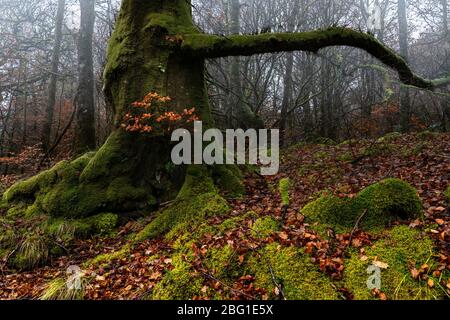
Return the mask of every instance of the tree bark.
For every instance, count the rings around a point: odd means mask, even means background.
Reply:
[[[398,0],[398,13],[399,31],[399,35],[400,53],[407,63],[409,59],[408,40],[408,27],[406,5],[406,0]],[[401,128],[403,132],[409,132],[410,128],[411,110],[411,104],[409,92],[409,89],[405,88],[400,88],[400,106]]]
[[[289,107],[292,103],[293,80],[292,78],[294,62],[294,56],[292,52],[288,52],[286,59],[286,70],[284,80],[284,88],[282,104],[281,108],[280,125],[280,145],[285,147],[286,139],[287,119]]]
[[[444,43],[450,48],[450,35],[448,21],[448,0],[442,0],[443,21],[443,31]],[[444,97],[442,100],[441,105],[443,113],[442,128],[444,132],[450,131],[450,98]],[[447,61],[446,65],[443,67],[447,70],[450,70],[450,62]]]
[[[62,28],[64,16],[65,8],[65,0],[58,0],[58,4],[55,25],[55,39],[52,56],[50,81],[48,88],[48,100],[46,108],[43,128],[42,135],[42,146],[44,150],[47,150],[50,146],[51,133],[56,97],[57,82],[62,38]]]
[[[81,14],[79,35],[78,44],[78,70],[79,74],[77,95],[76,100],[76,111],[75,150],[76,154],[81,154],[90,150],[94,150],[96,146],[95,131],[94,73],[93,62],[93,49],[92,45],[95,19],[95,0],[80,0],[80,10]]]
[[[245,101],[243,101],[244,97],[242,86],[241,65],[240,57],[237,56],[231,57],[232,61],[230,71],[230,85],[229,106],[231,119],[231,123],[235,123],[237,127],[245,129],[251,128],[260,129],[264,127],[262,120],[257,116]],[[231,0],[230,16],[231,20],[230,26],[231,26],[230,30],[231,34],[238,35],[240,34],[240,0]]]

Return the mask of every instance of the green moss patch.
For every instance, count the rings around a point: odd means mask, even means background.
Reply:
[[[260,255],[254,255],[249,261],[247,267],[250,274],[255,275],[256,279],[256,286],[266,289],[271,298],[278,298],[274,293],[275,286],[270,268],[272,268],[277,285],[282,286],[286,299],[291,300],[332,300],[339,299],[338,295],[335,291],[329,278],[318,270],[316,265],[311,262],[310,257],[295,247],[283,248],[276,243],[272,243],[261,250]]]
[[[432,241],[417,230],[413,230],[406,226],[398,226],[387,232],[382,239],[374,243],[372,247],[366,248],[364,258],[356,252],[353,253],[350,259],[346,260],[344,276],[344,286],[349,289],[357,300],[361,300],[374,299],[370,291],[367,287],[367,281],[370,275],[367,273],[367,269],[375,260],[388,264],[387,269],[381,269],[381,291],[385,293],[388,299],[401,300],[432,299],[438,299],[444,297],[444,291],[437,287],[433,288],[429,288],[426,281],[416,280],[412,278],[410,271],[413,267],[419,268],[423,263],[433,264],[433,258],[434,254]],[[435,278],[435,283],[440,282]]]
[[[218,186],[220,190],[224,192],[231,197],[236,198],[242,197],[245,193],[245,187],[243,183],[242,175],[238,167],[234,165],[214,165],[212,176],[216,185]]]
[[[280,223],[273,218],[269,216],[261,218],[260,218],[255,221],[252,227],[252,235],[257,238],[266,238],[278,231],[279,231],[280,227]]]
[[[309,204],[303,208],[302,212],[309,220],[325,223],[343,231],[347,231],[355,226],[360,219],[358,227],[364,230],[369,230],[375,228],[383,228],[395,220],[410,219],[414,219],[422,216],[422,206],[421,201],[417,194],[416,190],[407,183],[398,179],[386,179],[363,190],[354,199],[346,198],[340,198],[330,195],[324,195],[317,200]]]
[[[279,190],[282,200],[282,204],[285,206],[289,206],[290,200],[289,193],[290,185],[290,181],[288,178],[284,178],[280,180],[279,185]]]
[[[146,239],[153,238],[171,231],[172,235],[187,228],[195,224],[199,224],[207,218],[217,215],[223,215],[230,209],[225,199],[220,196],[216,187],[205,166],[191,166],[188,170],[185,182],[173,204],[168,208],[159,213],[157,217],[137,235],[135,241],[142,241]]]

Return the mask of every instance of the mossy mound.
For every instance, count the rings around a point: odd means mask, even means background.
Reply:
[[[87,180],[91,175],[92,167],[96,167],[95,153],[88,153],[73,161],[62,161],[51,169],[43,172],[27,180],[16,183],[4,193],[3,199],[10,207],[22,212],[24,216],[29,217],[35,215],[44,214],[52,217],[77,218],[83,218],[103,212],[116,212],[137,210],[150,207],[156,203],[155,199],[149,195],[145,188],[134,185],[131,177],[119,176],[115,177],[111,171],[111,180]],[[105,150],[100,149],[99,153],[105,153]]]
[[[171,235],[175,234],[193,224],[197,224],[207,218],[217,215],[224,215],[229,209],[227,201],[219,195],[219,192],[206,166],[190,166],[188,169],[185,182],[173,204],[162,212],[136,236],[135,242],[156,237],[170,232]]]
[[[202,294],[201,290],[203,281],[202,277],[194,272],[189,261],[190,259],[188,256],[181,252],[172,256],[172,264],[174,268],[166,272],[163,278],[153,289],[150,297],[149,298],[153,300],[185,300],[192,299],[197,296],[201,296]]]
[[[280,223],[273,218],[269,216],[261,218],[260,218],[255,221],[252,227],[252,234],[254,237],[263,239],[268,237],[279,230],[280,228]]]
[[[333,288],[331,280],[324,274],[319,271],[316,265],[312,263],[309,256],[298,249],[293,247],[283,248],[276,243],[272,243],[260,251],[260,255],[253,255],[247,263],[248,272],[256,277],[255,284],[259,287],[266,289],[269,294],[270,298],[277,298],[274,292],[275,286],[270,268],[272,268],[273,274],[278,286],[282,286],[286,299],[291,300],[334,300],[339,299],[337,292]]]
[[[206,268],[216,277],[219,279],[234,279],[240,276],[241,272],[238,261],[238,255],[234,249],[231,245],[225,245],[224,247],[211,249],[207,252],[204,263]]]
[[[385,269],[381,269],[381,291],[386,294],[388,299],[396,300],[439,299],[444,297],[445,293],[438,286],[431,288],[428,286],[426,281],[416,280],[412,278],[410,271],[414,266],[418,268],[425,263],[432,265],[434,253],[432,240],[425,236],[422,236],[419,231],[411,229],[407,226],[397,226],[390,231],[386,232],[384,237],[365,250],[365,256],[362,260],[360,254],[353,252],[350,259],[346,260],[344,276],[344,286],[351,291],[355,300],[363,300],[374,299],[371,293],[367,286],[367,281],[370,275],[367,271],[368,267],[375,261],[381,261],[389,266]],[[434,283],[439,283],[438,279],[434,279]]]
[[[444,195],[446,198],[448,203],[450,203],[450,186],[448,187],[447,188],[444,193]]]
[[[422,206],[421,201],[417,194],[416,190],[407,183],[398,179],[387,179],[368,187],[362,191],[354,198],[341,198],[330,195],[324,195],[315,201],[309,204],[303,208],[302,213],[311,221],[324,223],[336,228],[339,231],[348,231],[355,226],[359,219],[358,227],[363,230],[368,230],[384,228],[392,222],[396,220],[401,220],[414,219],[422,216]]]

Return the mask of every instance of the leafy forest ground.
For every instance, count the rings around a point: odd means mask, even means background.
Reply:
[[[327,140],[299,144],[282,151],[279,175],[267,177],[260,176],[254,168],[244,168],[246,193],[241,199],[225,194],[230,206],[226,213],[210,217],[199,226],[186,224],[177,236],[162,236],[130,245],[130,239],[141,231],[153,218],[141,218],[125,223],[106,235],[72,242],[63,255],[52,259],[49,265],[26,271],[11,270],[5,256],[0,264],[0,299],[32,298],[138,299],[156,298],[184,299],[399,299],[448,298],[450,294],[449,270],[450,266],[450,215],[446,193],[450,179],[450,135],[425,132],[410,135],[391,134],[377,140],[352,140],[337,144]],[[301,209],[316,199],[326,190],[340,198],[354,198],[362,189],[387,178],[398,178],[408,182],[416,189],[423,203],[424,219],[409,219],[391,222],[386,231],[361,231],[356,221],[353,228],[343,231],[306,219]],[[68,292],[63,289],[66,270],[69,265],[79,265],[83,270],[83,290]],[[382,268],[382,289],[369,291],[366,287],[366,267],[372,262]],[[289,185],[281,186],[282,196],[278,183],[289,177]]]

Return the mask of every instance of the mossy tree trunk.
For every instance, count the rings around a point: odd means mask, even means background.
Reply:
[[[408,84],[430,89],[434,87],[434,82],[423,79],[413,73],[401,57],[383,45],[370,35],[342,28],[335,28],[302,33],[268,34],[251,36],[237,35],[226,37],[202,34],[193,24],[190,2],[186,0],[162,0],[158,1],[136,0],[123,0],[116,27],[109,44],[107,65],[105,71],[105,93],[114,112],[116,129],[96,154],[89,154],[70,163],[63,163],[45,173],[14,186],[4,194],[4,199],[11,202],[27,200],[31,205],[32,211],[39,210],[49,215],[71,217],[89,216],[101,212],[116,212],[120,213],[148,209],[159,202],[175,197],[184,181],[185,169],[169,170],[171,146],[167,137],[149,138],[120,129],[121,118],[131,109],[131,103],[140,100],[150,91],[173,98],[173,107],[179,111],[189,107],[195,107],[197,115],[208,125],[212,124],[204,78],[205,59],[228,56],[251,55],[261,53],[302,50],[315,52],[324,47],[346,45],[363,49],[398,71],[401,80]]]

